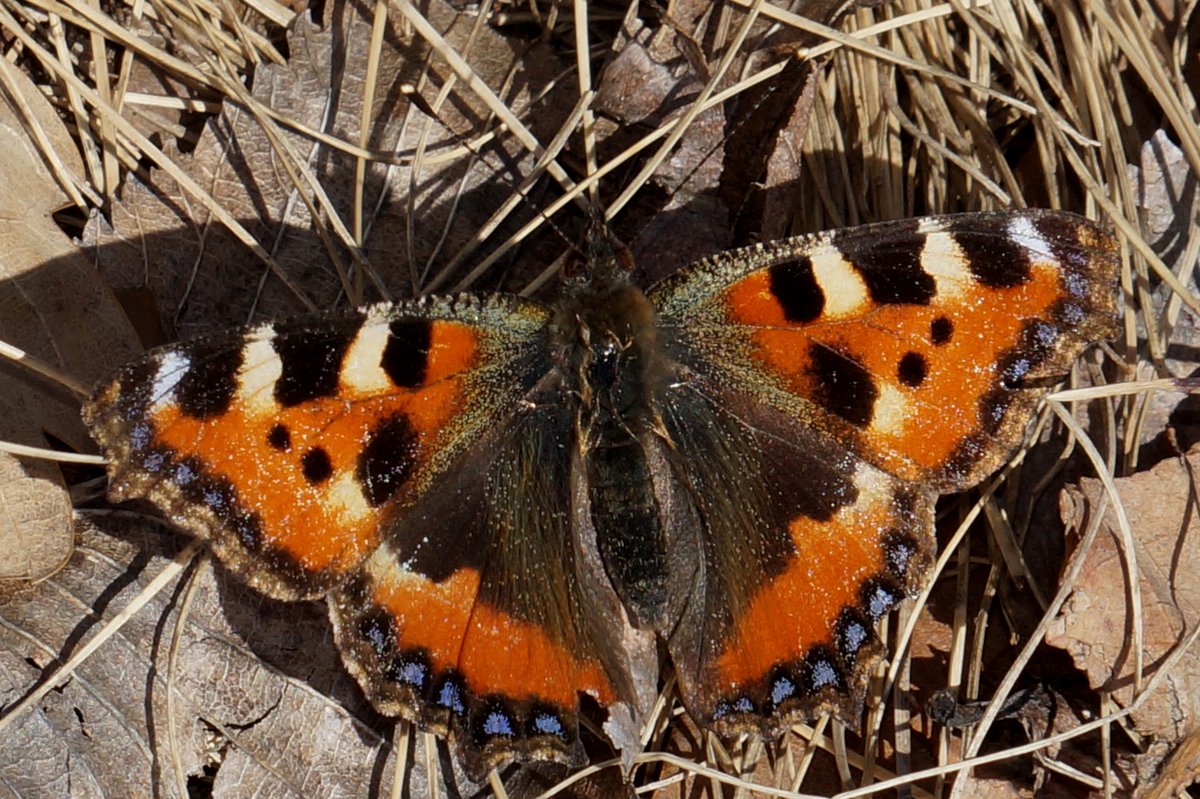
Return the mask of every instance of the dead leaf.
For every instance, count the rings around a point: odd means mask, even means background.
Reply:
[[[1200,218],[1200,184],[1186,155],[1161,128],[1142,146],[1140,164],[1127,166],[1129,180],[1136,189],[1139,211],[1147,241],[1168,266],[1177,271],[1183,268],[1182,279],[1195,291],[1197,285],[1194,264],[1189,260],[1189,240],[1195,236],[1197,222]],[[1200,441],[1200,397],[1174,392],[1154,392],[1148,398],[1142,439],[1147,451],[1142,454],[1143,461],[1154,462]],[[1158,285],[1153,290],[1152,306],[1158,334],[1165,343],[1162,347],[1164,364],[1169,374],[1179,377],[1195,377],[1197,368],[1196,352],[1200,350],[1200,333],[1190,310],[1180,306],[1166,285]],[[1175,306],[1170,313],[1165,312],[1169,303]]]
[[[6,221],[0,230],[0,338],[87,385],[138,350],[117,304],[85,258],[53,221],[51,214],[71,201],[47,165],[47,150],[62,157],[66,174],[83,174],[74,142],[53,107],[24,74],[8,68],[8,77],[20,90],[20,101],[6,93],[0,107],[0,141],[7,142],[0,163],[0,217]],[[51,463],[0,458],[0,537],[0,579],[39,580],[67,561],[71,544],[71,504],[57,467]],[[79,418],[78,398],[64,387],[39,378],[9,362],[0,362],[0,439],[31,446],[47,446],[46,433],[80,451],[93,448]],[[37,148],[31,131],[37,128],[45,139],[46,149]]]
[[[70,554],[72,542],[71,504],[61,475],[52,463],[21,461],[6,453],[0,451],[0,549],[5,555],[0,561],[0,580],[38,581],[55,572],[65,564]]]
[[[1190,656],[1176,661],[1168,678],[1146,697],[1134,693],[1134,623],[1141,624],[1144,665],[1143,684],[1150,679],[1184,638],[1200,621],[1200,506],[1197,501],[1200,448],[1194,448],[1186,458],[1163,461],[1149,471],[1116,481],[1119,495],[1133,527],[1142,615],[1135,619],[1128,601],[1129,588],[1122,565],[1120,535],[1112,507],[1107,507],[1099,532],[1061,614],[1047,636],[1047,642],[1068,652],[1094,688],[1110,691],[1114,701],[1125,708],[1138,699],[1144,700],[1129,717],[1138,734],[1170,746],[1188,739],[1200,726],[1200,662]],[[1086,529],[1105,492],[1100,481],[1088,479],[1063,493],[1060,503],[1064,522],[1077,533]],[[1139,760],[1142,773],[1154,764]]]
[[[1195,730],[1173,750],[1170,756],[1162,764],[1162,768],[1156,780],[1138,792],[1139,799],[1170,799],[1185,795],[1188,789],[1200,781],[1200,730]]]
[[[157,594],[74,672],[0,734],[0,778],[14,795],[67,795],[69,785],[96,785],[109,796],[185,796],[187,784],[208,764],[216,764],[212,797],[387,795],[393,773],[392,720],[381,720],[368,706],[337,657],[322,603],[276,603],[248,590],[218,568],[195,566]],[[80,540],[69,566],[40,585],[6,596],[0,604],[0,704],[7,708],[41,682],[120,612],[174,558],[184,540],[128,514],[104,514],[81,526]],[[406,780],[418,796],[426,792],[422,737],[414,735]],[[433,760],[444,769],[444,751]],[[460,777],[459,790],[470,788]]]

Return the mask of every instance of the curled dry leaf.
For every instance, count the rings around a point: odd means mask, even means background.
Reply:
[[[50,217],[70,200],[47,163],[50,151],[63,161],[63,173],[78,178],[83,172],[73,140],[52,106],[25,75],[9,69],[10,84],[20,92],[19,98],[6,94],[0,105],[0,141],[6,142],[0,164],[0,253],[0,339],[87,385],[138,350],[120,309],[91,266]],[[17,461],[4,457],[0,469],[0,580],[39,580],[61,566],[69,556],[71,543],[71,504],[56,465],[24,459]],[[0,381],[0,440],[44,448],[47,434],[79,450],[93,449],[79,419],[78,399],[65,389],[4,361],[0,366],[6,377]],[[45,149],[34,145],[33,130],[39,130]]]
[[[1129,719],[1137,733],[1154,742],[1159,755],[1153,759],[1139,758],[1135,767],[1144,775],[1152,775],[1164,754],[1200,729],[1200,662],[1190,655],[1177,659],[1156,690],[1143,696],[1135,686],[1134,624],[1141,624],[1144,687],[1200,622],[1200,479],[1200,448],[1195,448],[1185,457],[1163,461],[1149,471],[1116,481],[1119,495],[1133,527],[1134,552],[1138,570],[1136,587],[1142,604],[1141,618],[1135,618],[1129,601],[1130,589],[1122,561],[1123,544],[1112,505],[1108,505],[1099,532],[1060,616],[1047,635],[1047,642],[1068,652],[1095,688],[1111,692],[1112,699],[1123,708],[1141,700]],[[1085,531],[1103,501],[1104,489],[1099,480],[1086,480],[1064,492],[1059,505],[1068,530]]]

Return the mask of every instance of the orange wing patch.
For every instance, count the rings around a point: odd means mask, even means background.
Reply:
[[[589,694],[602,706],[609,707],[618,697],[601,661],[588,656],[577,640],[554,640],[547,629],[492,606],[481,598],[481,574],[472,568],[461,568],[438,582],[401,566],[398,554],[383,545],[365,565],[362,572],[332,596],[331,611],[338,643],[350,668],[378,709],[453,735],[473,772],[479,774],[512,757],[539,757],[579,764],[582,755],[577,732],[580,692]]]
[[[889,490],[864,491],[860,485],[858,502],[841,508],[831,520],[819,521],[801,516],[792,521],[788,531],[796,551],[785,570],[756,592],[746,613],[737,620],[733,637],[718,659],[717,670],[729,693],[753,684],[778,663],[797,660],[814,646],[833,643],[839,616],[844,609],[859,606],[861,587],[875,576],[889,572],[885,558],[885,541],[888,530],[899,527]],[[863,471],[874,471],[864,465]]]
[[[605,705],[614,700],[613,690],[598,663],[579,660],[561,645],[551,641],[543,629],[477,602],[481,576],[473,569],[463,569],[437,584],[409,571],[391,570],[375,587],[372,602],[387,611],[402,632],[398,647],[427,651],[432,668],[441,672],[457,669],[467,676],[467,688],[479,696],[495,694],[522,701],[543,700],[562,707],[575,707],[580,691],[589,693]]]
[[[371,311],[256,328],[245,336],[204,339],[157,351],[101,387],[86,409],[87,420],[118,467],[111,482],[114,497],[151,496],[196,534],[211,538],[218,554],[259,589],[282,598],[320,595],[339,582],[380,544],[383,522],[424,485],[418,477],[466,435],[464,429],[477,405],[484,330],[463,322],[396,314],[383,307]]]

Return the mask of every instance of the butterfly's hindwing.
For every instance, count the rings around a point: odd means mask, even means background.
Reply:
[[[572,533],[571,496],[572,420],[564,405],[542,405],[498,422],[480,446],[465,454],[455,470],[387,530],[386,540],[348,584],[332,594],[331,611],[343,655],[377,708],[451,734],[475,774],[510,758],[551,758],[579,764],[582,754],[578,738],[579,695],[584,692],[605,709],[620,699],[612,674],[621,674],[623,653],[600,646],[599,621],[587,611]]]
[[[880,617],[919,586],[932,559],[932,496],[883,472],[793,418],[724,390],[698,375],[679,381],[663,404],[677,503],[691,502],[700,528],[695,581],[679,622],[668,630],[668,644],[686,707],[698,718],[723,730],[779,733],[798,718],[810,718],[825,708],[851,719],[861,705],[868,670],[881,650],[873,629]]]

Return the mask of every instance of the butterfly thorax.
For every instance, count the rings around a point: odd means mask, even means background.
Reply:
[[[645,294],[617,272],[572,287],[561,303],[552,332],[563,388],[563,399],[574,411],[577,461],[586,479],[589,517],[607,573],[634,619],[649,627],[659,624],[665,598],[665,550],[662,520],[649,462],[649,451],[659,445],[658,403],[667,382],[668,366],[659,342],[654,311]]]

